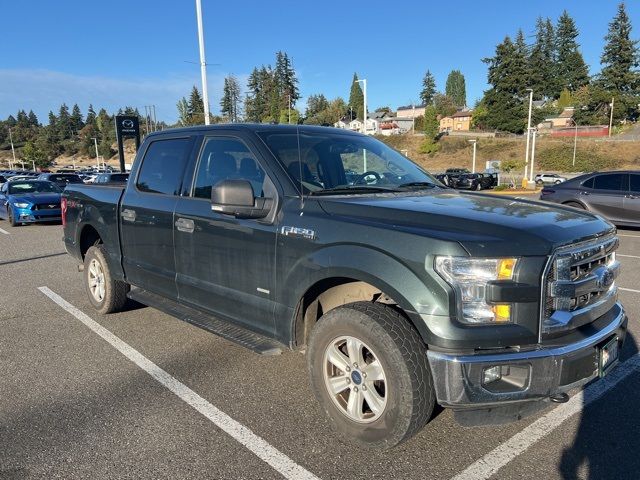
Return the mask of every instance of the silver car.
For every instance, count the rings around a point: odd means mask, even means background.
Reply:
[[[627,226],[640,226],[640,171],[616,171],[612,172],[596,172],[580,176],[559,184],[543,188],[540,196],[540,200],[557,203],[590,211],[604,217],[616,225]]]

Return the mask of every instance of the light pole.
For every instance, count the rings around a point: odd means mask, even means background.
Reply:
[[[614,108],[614,97],[612,97],[612,101],[610,105],[611,108],[610,115],[609,129],[608,136],[611,137],[612,133],[612,127]]]
[[[365,79],[359,79],[361,80],[356,80],[356,84],[362,82],[363,86],[363,133],[366,134],[367,126],[367,80]]]
[[[205,121],[205,125],[210,125],[209,112],[209,106],[208,95],[207,80],[206,65],[205,54],[204,37],[202,21],[202,15],[201,0],[196,0],[196,7],[198,30],[200,57],[201,75],[204,109]]]
[[[288,124],[291,124],[291,95],[289,92],[288,97]]]
[[[467,140],[473,144],[473,148],[472,165],[472,173],[475,173],[476,167],[476,153],[477,141],[476,139]]]
[[[529,163],[529,158],[530,136],[531,123],[532,109],[532,105],[533,91],[531,88],[527,88],[527,91],[529,91],[529,108],[528,112],[527,135],[526,144],[525,165],[524,178],[527,178]]]
[[[95,150],[96,156],[96,166],[98,170],[99,168],[99,156],[98,149],[97,138],[96,137],[92,137],[92,138],[94,141]]]
[[[15,152],[14,145],[12,139],[12,133],[11,128],[9,128],[9,132],[11,148],[12,152],[13,162],[10,167],[12,169],[13,169],[16,162]]]
[[[531,168],[529,174],[529,181],[532,182],[534,177],[534,168],[535,154],[535,150],[537,134],[537,130],[536,128],[532,128],[533,138],[532,142],[531,163]]]
[[[415,134],[415,104],[416,103],[412,102],[412,133]],[[475,147],[475,144],[474,145]]]
[[[576,120],[574,118],[574,124],[575,128],[574,135],[574,145],[573,156],[572,165],[575,166],[576,157],[577,143],[577,133],[578,125]]]

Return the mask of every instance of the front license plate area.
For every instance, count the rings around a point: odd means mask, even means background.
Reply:
[[[615,365],[618,361],[619,357],[619,341],[617,336],[598,348],[598,373],[600,377],[604,377]]]

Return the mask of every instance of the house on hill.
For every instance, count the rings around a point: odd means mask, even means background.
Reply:
[[[442,117],[440,120],[439,132],[465,131],[469,131],[471,127],[472,111],[468,110],[464,111],[459,111],[449,116]]]

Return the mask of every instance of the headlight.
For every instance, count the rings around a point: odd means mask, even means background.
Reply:
[[[461,320],[472,324],[491,323],[503,323],[511,321],[511,304],[490,305],[486,301],[486,285],[488,281],[512,280],[517,259],[511,258],[476,259],[465,257],[443,257],[435,258],[435,270],[455,289],[458,309]]]
[[[18,202],[14,203],[14,206],[18,208],[27,208],[29,207],[29,203],[21,202]]]

